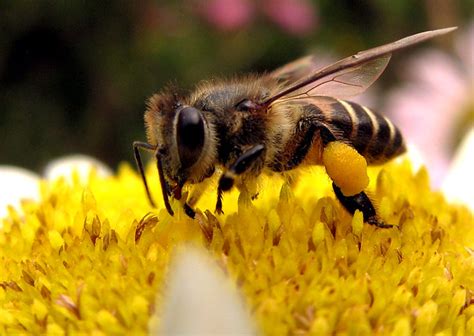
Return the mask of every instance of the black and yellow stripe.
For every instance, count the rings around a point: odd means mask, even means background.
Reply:
[[[289,138],[282,151],[277,154],[269,166],[274,171],[279,172],[293,169],[305,162],[312,164],[321,164],[317,156],[308,154],[314,150],[313,146],[321,146],[320,151],[330,141],[338,140],[352,145],[360,154],[364,156],[369,164],[381,164],[404,152],[405,148],[401,133],[390,120],[376,113],[364,106],[355,103],[328,97],[319,97],[315,102],[302,107],[302,116],[297,124],[293,135]]]
[[[389,119],[376,113],[364,106],[355,103],[334,99],[330,106],[330,115],[327,110],[323,115],[327,119],[326,122],[335,133],[339,135],[339,140],[347,141],[351,145],[372,164],[383,163],[402,153],[405,150],[401,133]]]

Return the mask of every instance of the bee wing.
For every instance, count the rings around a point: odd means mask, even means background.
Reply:
[[[363,92],[374,83],[383,72],[388,64],[392,54],[388,54],[361,64],[339,70],[331,74],[318,78],[320,79],[308,78],[304,79],[296,83],[295,86],[302,85],[299,89],[292,91],[288,98],[301,95],[310,96],[325,96],[327,95],[339,98],[345,98],[361,94]],[[338,62],[317,72],[324,72],[324,70],[334,66],[340,62]]]
[[[289,85],[298,81],[305,77],[309,74],[321,68],[321,63],[314,54],[311,54],[284,65],[271,72],[269,75],[274,78],[280,83],[285,83],[283,84]]]
[[[359,94],[366,90],[380,75],[384,70],[388,63],[393,52],[421,42],[434,37],[453,31],[456,27],[442,29],[424,32],[410,36],[404,38],[395,42],[360,52],[321,69],[316,70],[303,79],[299,81],[266,100],[263,104],[267,106],[279,99],[283,100],[317,96],[331,96],[339,98],[343,98]]]
[[[332,81],[328,78],[322,78],[312,83],[313,90],[305,91],[309,88],[303,87],[293,92],[291,96],[304,94],[312,96],[319,95],[330,95],[340,98],[352,96],[356,95],[364,91],[377,79],[384,70],[388,62],[390,57],[387,59],[383,58],[375,61],[373,63],[369,62],[353,69],[348,69],[339,73],[334,74]],[[314,73],[323,69],[321,61],[317,59],[315,55],[308,55],[281,67],[270,73],[271,76],[284,85],[296,85],[308,79],[308,74]]]

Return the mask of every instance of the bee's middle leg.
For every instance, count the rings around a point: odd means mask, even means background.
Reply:
[[[375,209],[371,201],[365,192],[361,192],[353,196],[345,196],[342,192],[340,188],[336,186],[333,181],[332,185],[336,196],[340,202],[349,213],[354,214],[356,210],[362,211],[364,221],[372,225],[382,228],[390,228],[394,226],[392,225],[386,224],[378,220],[377,214]]]

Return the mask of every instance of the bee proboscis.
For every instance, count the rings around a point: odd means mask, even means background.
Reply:
[[[231,79],[203,81],[188,95],[179,95],[172,87],[154,95],[149,99],[145,119],[148,142],[133,142],[134,154],[150,203],[154,206],[139,153],[139,148],[154,152],[165,206],[170,215],[175,214],[169,202],[169,196],[181,200],[183,186],[207,181],[214,174],[220,173],[216,201],[216,213],[222,213],[222,195],[236,184],[241,189],[245,190],[249,183],[264,171],[279,172],[289,171],[301,165],[321,165],[323,149],[332,141],[341,141],[352,147],[365,158],[368,164],[382,164],[404,152],[405,146],[401,133],[391,121],[363,106],[343,99],[362,93],[381,75],[388,63],[393,52],[452,31],[457,28],[446,28],[416,34],[386,45],[363,51],[317,70],[313,56],[306,56],[267,74],[242,76]],[[351,213],[360,210],[366,222],[381,227],[391,227],[380,220],[371,201],[364,191],[347,197],[334,182],[333,191],[343,207]],[[194,207],[203,189],[197,187],[183,203],[186,214],[194,219],[195,213]]]

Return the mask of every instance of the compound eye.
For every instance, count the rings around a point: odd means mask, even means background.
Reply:
[[[179,111],[177,123],[177,142],[180,161],[183,168],[191,167],[198,159],[201,154],[203,147],[205,138],[204,121],[200,111],[192,107],[186,107]]]

